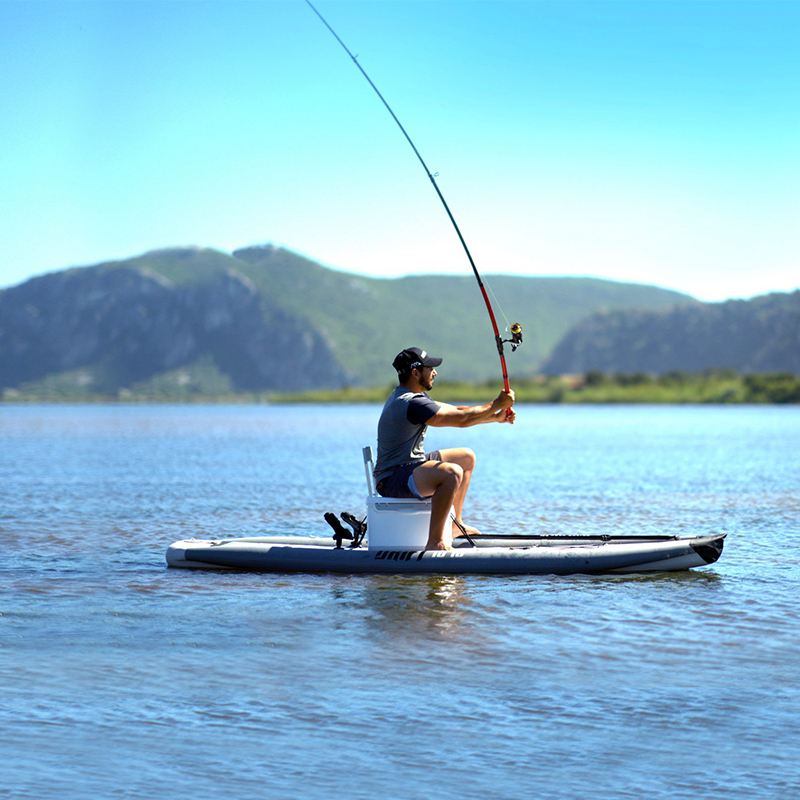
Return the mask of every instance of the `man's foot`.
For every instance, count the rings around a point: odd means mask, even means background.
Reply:
[[[465,523],[462,521],[458,521],[458,523],[454,522],[453,527],[453,538],[464,535],[464,529],[468,535],[480,535],[480,531],[474,527]]]
[[[438,542],[431,544],[429,541],[425,548],[426,551],[439,550],[452,550],[453,548],[443,542]]]

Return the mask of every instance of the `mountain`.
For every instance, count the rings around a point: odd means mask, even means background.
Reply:
[[[37,278],[0,294],[0,388],[7,388],[67,373],[61,382],[100,392],[116,392],[178,368],[201,366],[193,371],[208,379],[209,369],[220,377],[211,390],[305,389],[339,385],[348,378],[321,334],[263,296],[246,276],[229,266],[230,257],[188,251],[154,255],[148,267],[146,258],[83,269],[74,269]],[[192,373],[177,372],[176,383]],[[163,272],[174,272],[174,279],[168,279]],[[159,263],[169,269],[157,270]]]
[[[624,310],[595,314],[575,326],[554,349],[541,368],[545,374],[581,373],[591,371],[627,373],[664,373],[672,371],[700,372],[709,369],[733,369],[745,374],[779,372],[800,373],[800,290],[789,294],[777,293],[746,300],[734,300],[721,303],[688,305],[665,311]]]
[[[285,250],[265,246],[234,251],[233,256],[249,265],[241,269],[263,290],[280,297],[284,307],[324,334],[343,365],[352,372],[354,385],[379,385],[396,379],[390,365],[397,352],[406,346],[420,346],[445,358],[441,373],[446,379],[483,380],[498,378],[499,368],[496,346],[485,305],[472,273],[462,276],[417,276],[395,279],[375,279],[327,269]],[[497,299],[492,302],[501,332],[506,326],[499,304],[506,308],[510,323],[521,322],[524,330],[524,345],[514,354],[507,346],[509,369],[515,374],[533,374],[555,345],[574,324],[600,309],[629,308],[662,309],[696,301],[686,295],[649,286],[583,278],[550,278],[495,276],[485,280]]]
[[[0,292],[0,390],[45,387],[105,393],[133,391],[288,391],[356,385],[382,385],[395,380],[390,361],[401,348],[417,344],[445,358],[441,377],[468,380],[498,379],[499,369],[491,325],[473,276],[424,276],[381,280],[329,269],[284,249],[268,245],[240,249],[229,255],[213,249],[173,248],[154,251],[135,258],[50,273]],[[491,277],[492,293],[524,328],[525,344],[508,358],[511,375],[532,375],[570,328],[598,311],[620,309],[668,309],[680,304],[697,304],[691,297],[655,287],[583,278]]]

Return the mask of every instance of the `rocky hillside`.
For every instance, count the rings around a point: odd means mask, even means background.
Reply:
[[[396,351],[415,344],[445,357],[442,375],[448,379],[481,380],[498,378],[497,355],[486,310],[472,276],[424,276],[390,280],[368,278],[326,268],[281,248],[263,246],[241,249],[230,255],[212,249],[184,248],[155,251],[136,258],[51,273],[0,292],[0,390],[46,387],[106,393],[160,389],[167,393],[182,388],[205,392],[293,390],[360,385],[384,385],[395,380],[390,365]],[[508,360],[513,375],[532,375],[569,328],[602,309],[664,309],[695,302],[690,297],[649,286],[590,279],[492,276],[491,287],[512,321],[523,323],[525,345]]]
[[[180,368],[204,364],[205,370],[181,370],[175,380],[196,379],[214,369],[225,377],[216,390],[308,389],[323,386],[338,386],[348,379],[346,371],[338,364],[323,336],[261,295],[250,280],[236,270],[219,270],[202,282],[176,283],[142,266],[106,266],[80,270],[71,270],[34,279],[0,295],[0,388],[14,387],[67,372],[77,384],[99,392],[115,392]]]
[[[721,303],[689,305],[662,312],[653,312],[626,310],[595,314],[574,327],[557,346],[541,368],[547,374],[581,373],[591,371],[626,373],[664,373],[672,371],[698,372],[709,369],[733,369],[744,374],[782,372],[800,374],[800,290],[790,294],[771,294],[745,301],[738,300]]]

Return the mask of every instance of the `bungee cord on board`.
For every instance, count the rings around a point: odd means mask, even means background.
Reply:
[[[506,329],[510,334],[510,338],[504,340],[500,334],[494,312],[485,286],[462,234],[451,211],[440,190],[435,178],[438,173],[431,173],[422,157],[405,129],[381,93],[353,54],[325,19],[310,1],[306,0],[307,4],[322,22],[349,56],[380,99],[402,132],[428,176],[455,230],[468,259],[480,289],[491,321],[502,369],[504,391],[509,392],[510,387],[504,349],[504,343],[510,343],[513,353],[522,342],[522,329],[519,323],[510,324],[503,314],[508,325]]]

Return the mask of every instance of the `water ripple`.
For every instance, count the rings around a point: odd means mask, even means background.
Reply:
[[[530,409],[500,444],[493,428],[431,432],[433,447],[468,444],[481,456],[470,496],[469,517],[479,528],[547,533],[684,533],[722,530],[730,533],[722,559],[711,569],[684,574],[599,576],[290,576],[167,570],[163,550],[175,538],[325,532],[324,510],[361,510],[364,494],[360,446],[373,440],[377,408],[281,408],[263,407],[5,408],[0,422],[0,537],[5,549],[0,574],[0,730],[4,745],[3,786],[14,797],[216,798],[297,798],[402,796],[405,800],[540,797],[773,799],[800,793],[798,594],[800,517],[800,416],[795,409]]]

